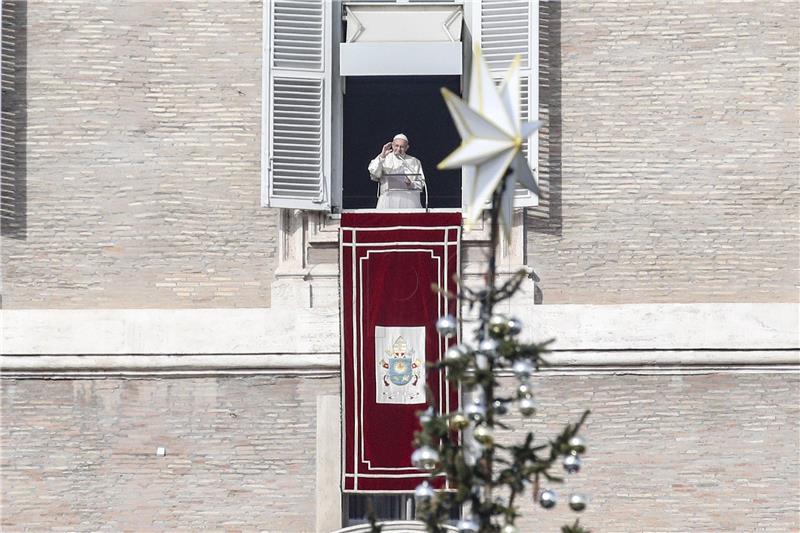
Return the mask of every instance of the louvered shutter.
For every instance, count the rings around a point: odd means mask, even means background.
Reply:
[[[475,24],[474,41],[481,46],[483,55],[491,72],[499,83],[511,62],[518,53],[521,57],[521,104],[522,116],[535,121],[538,117],[538,57],[539,53],[538,40],[538,0],[480,0],[480,7],[474,12],[478,19]],[[538,184],[538,133],[534,133],[522,146]],[[526,207],[538,205],[538,195],[518,186],[515,197],[515,207]]]
[[[331,52],[330,33],[332,17],[331,2],[324,0],[267,0],[264,12],[264,84],[266,91],[264,103],[262,204],[267,206],[319,210],[330,209],[331,141],[331,87],[330,78]]]
[[[11,237],[24,238],[26,227],[24,174],[17,158],[17,148],[22,145],[24,130],[19,127],[20,114],[25,108],[24,91],[18,89],[24,88],[24,76],[20,76],[21,71],[17,67],[17,62],[20,39],[20,31],[24,30],[23,15],[27,8],[22,2],[0,1],[1,22],[0,27],[0,42],[2,46],[0,52],[0,198],[0,234]]]

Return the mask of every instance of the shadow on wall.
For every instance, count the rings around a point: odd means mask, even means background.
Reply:
[[[528,231],[560,236],[563,230],[562,209],[562,146],[561,83],[562,79],[561,64],[561,7],[559,2],[541,2],[539,10],[539,93],[540,97],[539,118],[544,121],[539,140],[539,174],[540,196],[539,206],[526,210],[526,227]]]
[[[26,168],[27,92],[26,80],[27,66],[27,2],[23,0],[2,2],[2,51],[1,55],[2,75],[2,118],[0,132],[1,149],[0,156],[0,232],[3,236],[24,240],[27,236],[27,183]]]

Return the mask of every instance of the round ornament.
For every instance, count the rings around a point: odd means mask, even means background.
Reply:
[[[519,531],[514,525],[510,524],[505,524],[501,529],[501,533],[518,533]]]
[[[414,493],[415,501],[417,505],[422,505],[431,502],[435,494],[434,490],[431,486],[427,481],[423,481],[420,485],[417,486]]]
[[[541,492],[539,496],[539,503],[543,508],[547,509],[551,509],[556,505],[557,501],[557,496],[555,492],[551,490],[547,489]]]
[[[453,361],[458,361],[464,358],[468,355],[469,351],[465,345],[461,344],[457,344],[450,347],[446,352],[445,356],[446,360]]]
[[[485,339],[479,343],[479,351],[484,354],[494,356],[496,352],[499,347],[499,343],[493,339]]]
[[[485,392],[482,387],[478,386],[474,386],[469,392],[467,396],[467,401],[474,404],[479,405],[486,405],[486,396]]]
[[[535,413],[536,409],[536,404],[532,397],[524,397],[519,400],[518,408],[521,414],[525,417],[530,417]]]
[[[527,380],[532,375],[534,368],[533,363],[528,359],[521,359],[514,362],[512,366],[512,370],[515,376],[522,381]]]
[[[493,409],[495,414],[500,415],[506,415],[508,412],[508,407],[507,402],[499,400],[494,400],[493,405]]]
[[[577,473],[580,469],[582,465],[582,460],[578,455],[573,453],[564,457],[563,463],[563,467],[566,472],[570,474]]]
[[[456,335],[457,329],[457,321],[455,317],[451,315],[446,315],[439,318],[436,323],[436,328],[438,333],[446,338],[450,338]]]
[[[568,445],[572,453],[577,454],[583,454],[586,450],[586,444],[583,438],[576,435],[572,437],[568,440]]]
[[[508,334],[509,330],[507,318],[501,315],[493,315],[489,320],[489,333],[492,337],[497,338],[501,338]]]
[[[453,413],[450,417],[449,424],[450,428],[456,430],[462,430],[469,425],[469,419],[463,414],[459,412]]]
[[[523,381],[517,388],[517,394],[518,398],[526,398],[532,397],[533,393],[533,387],[531,383],[527,381]]]
[[[433,419],[434,415],[433,407],[429,407],[423,411],[419,412],[419,417],[420,423],[424,425],[428,423]]]
[[[587,504],[587,498],[584,494],[575,493],[570,495],[569,500],[569,507],[574,511],[578,512],[582,511],[586,508]]]
[[[439,460],[439,455],[437,451],[429,446],[422,446],[414,451],[411,457],[411,460],[414,467],[421,470],[430,471],[434,470]]]
[[[473,434],[474,438],[480,443],[487,446],[491,446],[493,442],[493,433],[490,427],[482,425],[475,427]]]
[[[472,403],[465,406],[464,412],[468,419],[474,422],[480,422],[484,420],[486,415],[486,408],[480,404],[476,404]]]
[[[521,321],[516,317],[509,318],[507,323],[508,327],[508,332],[511,336],[515,336],[521,333],[523,325]]]

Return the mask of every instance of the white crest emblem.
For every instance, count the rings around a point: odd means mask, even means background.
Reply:
[[[376,403],[417,404],[426,402],[425,385],[425,327],[393,327],[375,326]]]

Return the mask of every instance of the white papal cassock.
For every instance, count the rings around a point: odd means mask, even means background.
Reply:
[[[420,161],[414,157],[406,155],[400,156],[390,153],[384,158],[378,156],[370,162],[368,169],[372,180],[379,182],[377,209],[398,209],[421,208],[420,193],[424,189],[425,179]]]

